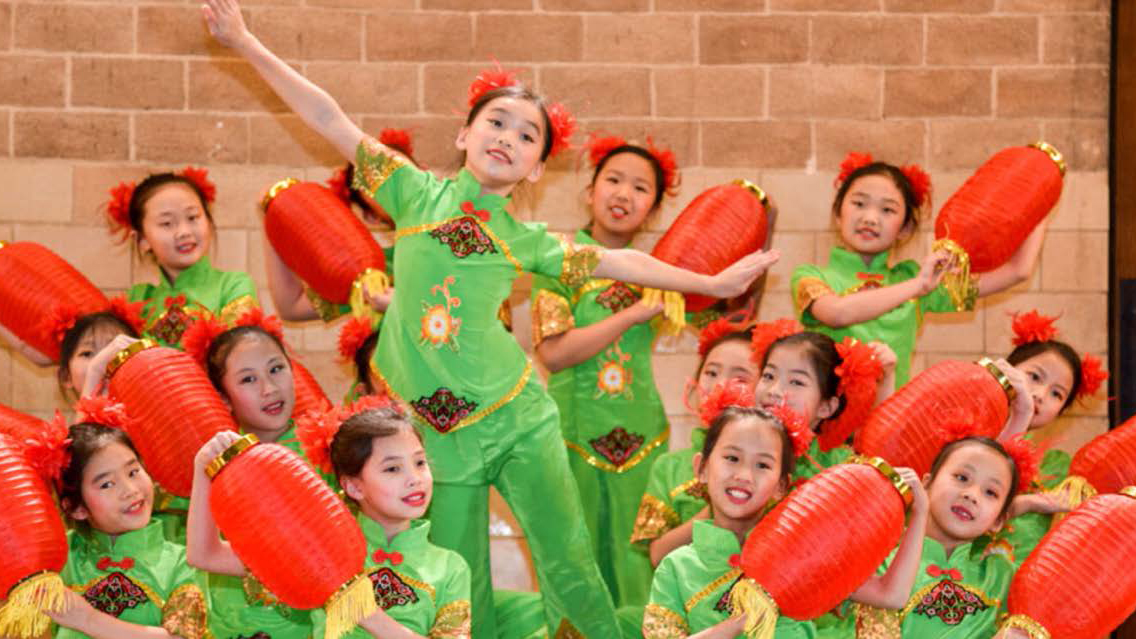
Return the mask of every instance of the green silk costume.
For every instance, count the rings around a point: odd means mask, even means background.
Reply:
[[[543,225],[520,223],[505,210],[509,198],[485,193],[470,171],[462,170],[455,179],[441,180],[385,152],[372,138],[362,140],[356,157],[355,186],[368,192],[395,222],[397,248],[394,261],[395,293],[386,314],[372,366],[375,379],[412,409],[412,417],[422,425],[436,485],[430,515],[434,543],[461,553],[471,568],[474,636],[491,637],[495,634],[488,548],[488,486],[495,485],[519,520],[531,549],[550,628],[566,635],[573,632],[597,639],[617,636],[614,606],[594,560],[578,492],[569,469],[555,404],[532,374],[532,365],[497,315],[516,278],[526,271],[561,279],[568,286],[577,286],[589,276],[602,255],[598,247],[578,247],[547,232]]]
[[[399,533],[389,542],[381,525],[360,512],[356,517],[367,541],[366,573],[372,582],[377,605],[393,619],[415,633],[434,639],[455,639],[468,638],[470,633],[470,573],[465,561],[455,552],[443,549],[428,541],[429,521],[413,521],[409,529]],[[323,639],[325,635],[326,614],[321,608],[312,611],[313,633],[314,639]],[[357,626],[342,637],[349,639],[371,639],[372,634]]]
[[[200,639],[207,636],[207,617],[206,600],[201,587],[203,576],[186,564],[184,546],[165,541],[160,523],[153,520],[143,528],[121,534],[112,540],[109,535],[86,527],[68,532],[68,559],[60,574],[65,584],[82,596],[96,609],[123,621],[145,626],[159,626],[185,639]],[[86,638],[85,634],[68,628],[56,627],[54,636],[63,639]]]
[[[656,332],[650,322],[633,325],[599,353],[581,363],[552,374],[548,380],[548,391],[558,405],[562,435],[569,452],[569,462],[579,490],[595,556],[616,605],[644,605],[649,593],[652,569],[647,552],[629,542],[638,506],[645,489],[652,463],[665,451],[669,435],[665,411],[655,385],[651,358]],[[640,289],[613,280],[590,278],[578,287],[569,287],[556,279],[537,275],[533,284],[532,326],[534,347],[546,338],[601,321],[639,302]],[[598,245],[587,232],[580,230],[573,240],[578,245]]]
[[[706,428],[694,428],[691,433],[691,447],[661,454],[651,468],[646,489],[640,502],[631,537],[632,543],[648,547],[654,540],[692,518],[708,506],[705,486],[695,478],[693,468],[693,457],[696,452],[701,452],[706,436]]]
[[[865,342],[880,341],[889,345],[896,354],[896,388],[908,382],[916,337],[925,312],[950,312],[972,310],[977,296],[977,290],[972,281],[963,305],[957,307],[943,284],[923,297],[909,300],[874,319],[841,328],[833,328],[817,320],[810,311],[811,304],[823,295],[834,294],[842,296],[861,291],[894,285],[916,277],[919,272],[919,264],[911,259],[888,267],[889,252],[878,254],[866,266],[860,255],[840,247],[833,247],[826,266],[803,264],[794,269],[791,280],[791,290],[796,311],[805,327],[828,335],[838,342],[849,336]]]
[[[1025,513],[1009,521],[1002,531],[994,536],[991,546],[991,552],[1003,552],[1011,562],[1019,567],[1034,549],[1051,527],[1054,515],[1039,513]],[[1039,478],[1033,483],[1032,492],[1045,492],[1053,490],[1068,477],[1071,456],[1064,451],[1051,448],[1045,452],[1041,462]],[[1029,433],[1026,438],[1032,438]]]
[[[736,535],[731,531],[717,527],[711,520],[699,520],[694,523],[692,544],[678,548],[663,558],[656,571],[650,597],[643,619],[643,638],[648,639],[682,639],[726,621],[730,616],[729,604],[730,590],[743,574],[738,566],[741,547]],[[775,635],[776,639],[811,639],[816,636],[812,622],[801,622],[782,616],[777,621]]]

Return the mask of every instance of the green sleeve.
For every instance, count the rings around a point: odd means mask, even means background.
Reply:
[[[819,266],[806,263],[796,267],[792,273],[790,287],[795,310],[801,322],[807,326],[814,326],[821,323],[814,318],[809,309],[813,301],[824,294],[833,292],[824,279],[823,274]]]
[[[685,609],[685,599],[681,588],[682,580],[679,573],[678,560],[674,552],[662,559],[656,570],[653,578],[644,621],[645,625],[650,621],[650,617],[660,617],[660,608],[674,615],[673,620],[689,624]]]
[[[255,284],[252,279],[247,273],[241,272],[227,272],[223,289],[221,305],[223,307],[231,302],[245,296],[250,296],[255,302],[257,299],[257,292]]]
[[[1069,469],[1071,462],[1071,458],[1070,454],[1062,450],[1056,449],[1048,449],[1044,455],[1041,463],[1039,479],[1046,489],[1053,489],[1069,475]]]
[[[548,232],[544,223],[524,223],[522,232],[512,242],[515,251],[525,270],[532,273],[557,279],[567,287],[574,288],[583,284],[591,275],[598,263],[603,251],[602,247],[595,245],[577,245],[559,234]]]
[[[674,457],[665,453],[652,464],[645,492],[641,500],[634,525],[631,539],[632,543],[647,545],[667,532],[681,524],[680,516],[670,495],[669,482],[670,474],[669,469],[673,466]]]
[[[467,564],[463,558],[455,553],[447,553],[447,578],[437,589],[437,604],[439,608],[452,602],[459,601],[470,601],[471,593],[471,580],[470,571]]]
[[[387,154],[375,139],[368,136],[362,139],[356,150],[354,179],[352,186],[368,193],[384,210],[399,228],[420,223],[423,214],[427,212],[428,207],[415,205],[421,204],[435,178],[430,174],[417,168],[399,156]]]

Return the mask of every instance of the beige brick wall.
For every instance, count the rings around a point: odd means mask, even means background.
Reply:
[[[1046,138],[1067,154],[1069,172],[1037,274],[1019,290],[983,301],[976,312],[930,320],[919,342],[916,369],[943,359],[1009,351],[1008,311],[1033,307],[1063,315],[1059,325],[1075,347],[1102,354],[1106,349],[1107,151],[1109,4],[1106,0],[257,0],[244,3],[251,27],[270,47],[330,91],[365,128],[412,127],[420,159],[444,171],[457,165],[453,140],[470,77],[492,56],[574,109],[584,125],[641,138],[648,134],[676,149],[685,175],[683,191],[639,242],[648,249],[685,203],[706,187],[741,175],[762,184],[779,202],[783,213],[775,242],[785,256],[771,276],[763,317],[789,314],[788,275],[795,264],[824,258],[833,240],[828,215],[835,169],[848,149],[864,149],[897,163],[918,162],[931,171],[940,204],[979,163],[1000,147]],[[97,212],[109,186],[152,169],[204,163],[218,182],[216,263],[223,268],[248,270],[266,292],[256,198],[262,187],[287,174],[323,179],[337,159],[332,149],[305,129],[238,58],[209,40],[194,0],[0,1],[0,239],[36,240],[63,254],[110,293],[154,276],[154,270],[108,242]],[[586,220],[579,195],[586,178],[564,159],[554,164],[522,215],[570,232]],[[52,376],[0,348],[0,401],[41,415],[61,404]],[[345,390],[348,373],[333,355],[334,328],[289,326],[289,338],[334,398]],[[694,364],[690,340],[661,345],[656,368],[678,430],[687,423],[678,395]],[[1073,411],[1056,426],[1068,448],[1105,428],[1103,401]],[[918,256],[928,245],[925,235],[904,249]],[[527,342],[527,320],[521,316],[518,336]]]

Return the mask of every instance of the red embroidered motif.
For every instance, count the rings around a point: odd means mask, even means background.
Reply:
[[[173,298],[166,298],[166,312],[150,329],[150,333],[161,341],[167,344],[178,344],[182,336],[192,322],[191,318],[184,308],[185,300],[183,294]]]
[[[476,209],[472,201],[464,201],[460,207],[462,212],[468,215],[475,215],[484,222],[488,222],[490,218],[490,212],[486,210],[480,210]]]
[[[588,441],[596,451],[615,466],[622,466],[642,445],[644,441],[644,436],[628,432],[622,427],[616,427],[606,435]]]
[[[496,253],[497,249],[491,240],[472,217],[463,217],[445,223],[430,231],[429,235],[448,247],[455,257],[464,258],[474,253],[481,254]]]
[[[920,614],[930,618],[938,618],[945,624],[951,626],[960,624],[967,616],[977,614],[985,610],[989,607],[980,597],[952,581],[944,579],[922,598],[920,602],[913,610],[913,614]]]
[[[396,551],[389,553],[378,547],[372,555],[372,559],[377,565],[389,560],[392,565],[399,565],[403,560],[402,554]]]
[[[114,572],[96,583],[83,594],[84,598],[95,608],[111,616],[119,617],[125,610],[135,608],[147,602],[147,597],[143,590],[121,572]]]
[[[695,482],[683,492],[690,496],[707,502],[709,502],[709,496],[708,489],[705,483],[699,482]]]
[[[479,405],[475,402],[456,395],[450,390],[445,388],[440,388],[428,397],[421,397],[411,402],[412,407],[436,430],[441,433],[446,433],[455,427],[460,421],[474,412]]]
[[[718,612],[730,612],[730,596],[733,588],[741,578],[740,576],[731,583],[717,601],[713,609]],[[735,555],[732,557],[738,557],[740,562],[740,555]]]
[[[125,557],[119,562],[112,561],[110,557],[102,557],[96,564],[97,571],[107,571],[112,567],[121,569],[127,571],[133,568],[134,564],[134,560],[130,557]]]
[[[373,585],[377,605],[384,610],[397,606],[409,605],[418,602],[418,596],[414,589],[402,580],[392,569],[384,567],[376,570],[368,575]]]
[[[615,282],[596,297],[596,302],[613,313],[616,313],[632,306],[639,301],[639,297],[632,289],[622,282]]]
[[[884,276],[881,274],[875,274],[859,272],[855,276],[864,283],[858,287],[858,290],[869,290],[881,288],[883,284]]]
[[[947,577],[956,581],[960,581],[962,578],[961,572],[958,570],[953,568],[945,570],[934,564],[930,564],[925,571],[932,577]]]

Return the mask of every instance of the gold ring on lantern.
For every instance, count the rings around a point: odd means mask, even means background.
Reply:
[[[1061,153],[1052,145],[1044,141],[1039,140],[1027,146],[1038,149],[1047,154],[1056,165],[1060,172],[1063,178],[1066,171],[1066,163]]]
[[[0,240],[0,249],[4,248],[8,243],[4,241]]]
[[[370,295],[383,293],[390,288],[390,281],[387,275],[381,270],[373,267],[369,267],[356,277],[351,286],[348,303],[351,310],[352,316],[366,319],[377,320],[382,314],[372,308],[364,296],[364,287]]]
[[[900,494],[906,507],[910,506],[913,500],[913,496],[910,487],[893,467],[881,457],[863,457],[861,456],[853,462],[860,463],[874,468],[890,481]]]
[[[1024,631],[1030,639],[1050,639],[1051,636],[1048,630],[1038,622],[1030,617],[1022,614],[1016,614],[1008,616],[998,630],[1016,629]]]
[[[758,198],[764,207],[768,207],[768,197],[764,190],[755,184],[745,179],[736,179],[732,183],[749,191]]]
[[[257,444],[260,440],[255,434],[249,433],[240,437],[207,464],[205,471],[207,476],[212,480],[222,470],[224,466],[234,459],[246,450]]]
[[[294,185],[299,183],[297,179],[289,177],[281,180],[272,185],[268,190],[260,203],[262,211],[266,212],[268,207],[273,199],[279,195],[280,193]]]
[[[1001,386],[1007,396],[1008,401],[1012,403],[1016,396],[1016,391],[1013,387],[1008,377],[1002,370],[997,367],[992,359],[988,357],[984,357],[975,362],[979,365],[986,369],[995,379]]]
[[[1136,486],[1128,486],[1118,491],[1118,494],[1126,496],[1132,498],[1136,499]]]
[[[108,379],[113,376],[118,369],[129,359],[138,353],[150,348],[160,346],[157,342],[149,338],[142,338],[117,352],[111,359],[107,365],[105,375]]]

